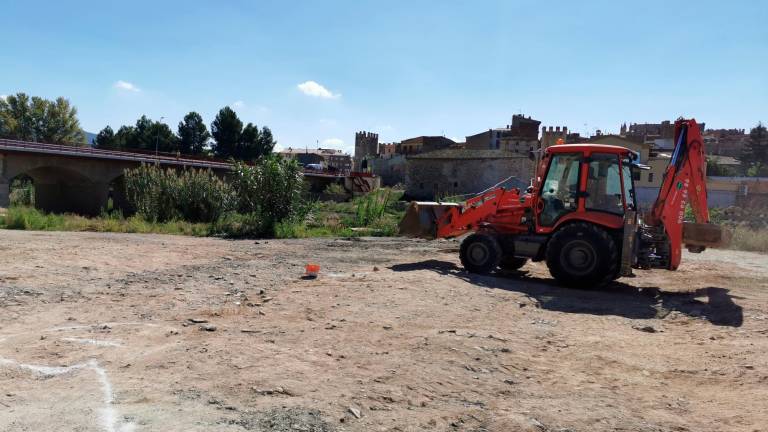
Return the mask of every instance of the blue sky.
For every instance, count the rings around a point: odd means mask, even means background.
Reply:
[[[601,129],[614,133],[623,121],[652,122],[692,115],[710,127],[749,127],[768,120],[768,3],[761,1],[642,1],[219,1],[53,1],[45,2],[0,0],[0,95],[21,91],[46,97],[66,96],[78,107],[83,128],[94,133],[106,125],[132,124],[142,113],[175,126],[190,109],[200,112],[208,125],[221,106],[232,106],[244,120],[271,127],[283,148],[322,145],[352,150],[356,130],[377,131],[384,143],[419,135],[442,135],[457,138],[508,123],[512,114],[522,112],[552,126],[563,125],[583,133]]]

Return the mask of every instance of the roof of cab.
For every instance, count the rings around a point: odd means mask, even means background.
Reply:
[[[590,153],[609,153],[623,155],[633,152],[631,150],[624,147],[609,145],[597,144],[584,143],[580,144],[562,144],[550,146],[545,150],[548,154],[555,153],[572,153],[576,152],[583,153],[589,152]]]

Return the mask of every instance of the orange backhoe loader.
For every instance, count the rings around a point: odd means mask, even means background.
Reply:
[[[400,224],[401,234],[429,238],[450,238],[472,233],[461,242],[460,259],[466,270],[476,273],[488,273],[498,269],[517,270],[529,260],[546,262],[552,276],[561,284],[584,288],[597,287],[623,276],[631,276],[633,268],[676,270],[680,264],[683,243],[691,252],[701,252],[707,247],[720,246],[725,240],[725,234],[718,225],[710,224],[707,204],[704,149],[700,130],[696,120],[679,120],[675,124],[675,146],[657,198],[650,212],[643,217],[638,213],[633,181],[636,170],[649,168],[639,164],[639,155],[624,147],[593,144],[563,144],[551,146],[544,151],[531,187],[523,193],[518,189],[494,188],[462,203],[412,202]],[[684,212],[689,203],[696,223],[684,222]]]

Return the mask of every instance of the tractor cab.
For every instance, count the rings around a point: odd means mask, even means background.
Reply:
[[[633,165],[636,165],[637,154],[625,148],[607,145],[585,144],[558,145],[547,148],[536,178],[538,195],[535,205],[536,221],[536,229],[538,233],[549,233],[559,225],[572,219],[591,220],[598,224],[614,228],[621,228],[626,211],[635,211],[637,207],[633,181]]]

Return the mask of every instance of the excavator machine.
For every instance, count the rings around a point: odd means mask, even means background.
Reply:
[[[698,253],[726,242],[726,233],[718,226],[710,223],[707,203],[704,148],[700,129],[695,120],[679,120],[675,124],[675,146],[655,203],[649,212],[642,214],[638,211],[634,182],[641,170],[650,168],[640,164],[638,154],[624,147],[594,144],[557,144],[544,150],[530,187],[526,191],[494,187],[462,203],[412,202],[400,224],[400,232],[405,235],[427,238],[451,238],[466,235],[460,246],[460,259],[466,271],[483,274],[499,270],[518,270],[529,260],[546,262],[552,276],[561,284],[574,287],[591,288],[602,286],[620,277],[632,275],[632,269],[659,269],[676,270],[680,264],[683,244],[689,251]],[[684,217],[687,204],[692,208],[695,222],[685,222]]]

